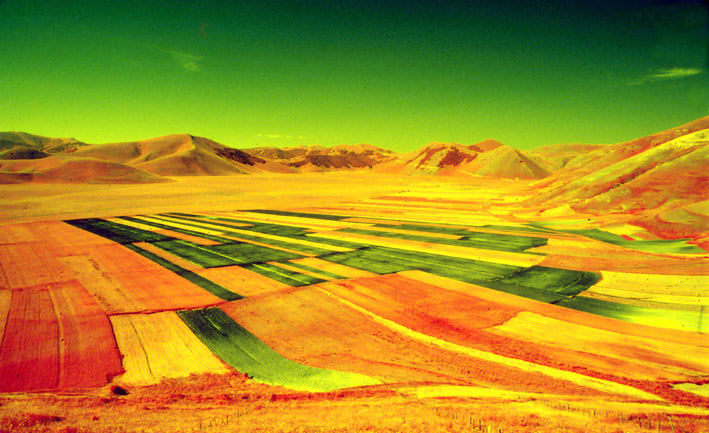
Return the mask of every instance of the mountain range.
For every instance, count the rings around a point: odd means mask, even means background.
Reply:
[[[431,143],[416,151],[402,154],[368,144],[342,145],[328,148],[315,145],[285,148],[263,147],[235,149],[205,138],[185,134],[171,135],[138,141],[101,144],[88,144],[73,138],[51,138],[20,132],[0,132],[0,183],[49,182],[78,183],[134,183],[165,182],[176,176],[256,174],[261,173],[291,173],[342,170],[370,170],[374,173],[407,175],[478,176],[528,180],[536,191],[528,205],[569,206],[576,210],[594,212],[623,212],[653,208],[682,209],[692,217],[708,214],[706,197],[709,190],[709,115],[681,126],[626,142],[613,144],[559,144],[523,151],[493,140],[467,145],[452,143]]]

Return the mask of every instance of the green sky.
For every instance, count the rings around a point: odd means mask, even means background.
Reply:
[[[434,140],[471,144],[491,137],[521,149],[562,142],[605,143],[623,141],[665,129],[709,114],[708,31],[707,9],[703,2],[591,0],[457,2],[451,1],[205,1],[0,0],[0,131],[17,130],[48,136],[72,136],[87,142],[127,141],[174,133],[202,135],[231,146],[369,143],[401,151],[410,151]]]

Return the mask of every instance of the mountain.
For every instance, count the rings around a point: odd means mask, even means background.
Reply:
[[[79,141],[74,138],[53,138],[30,134],[22,132],[0,132],[0,151],[6,151],[16,147],[26,148],[48,153],[67,152],[72,152],[86,145],[87,144]]]
[[[549,175],[550,171],[543,167],[540,162],[534,160],[525,153],[509,146],[504,145],[483,153],[471,163],[465,165],[466,170],[477,175],[515,179],[540,179]]]
[[[383,162],[393,159],[396,155],[392,151],[366,144],[358,144],[356,145],[340,145],[328,148],[316,145],[285,148],[263,147],[244,149],[245,152],[254,157],[266,159],[290,167],[304,171],[321,171],[333,169],[354,169],[371,168]]]
[[[685,198],[695,202],[698,194],[706,194],[706,177],[700,172],[706,161],[706,131],[709,126],[709,116],[679,127],[627,142],[604,146],[585,154],[581,154],[571,159],[561,168],[535,186],[538,192],[533,201],[537,202],[569,204],[578,209],[598,207],[602,204],[607,208],[621,202],[627,208],[656,207],[673,197],[677,200]],[[655,197],[652,202],[648,201],[651,194]]]
[[[51,138],[18,132],[0,133],[0,182],[87,182],[114,183],[133,182],[137,183],[167,181],[166,176],[225,175],[271,172],[289,172],[289,167],[259,158],[237,149],[233,149],[208,139],[184,134],[171,135],[138,141],[100,144],[87,144],[71,138]]]
[[[567,144],[557,144],[539,147],[526,151],[527,155],[536,160],[541,162],[544,166],[553,171],[561,169],[576,158],[581,158],[586,154],[604,148],[604,144],[580,144],[571,143]]]
[[[185,134],[176,134],[140,141],[89,145],[75,152],[76,156],[112,161],[124,164],[163,176],[212,175],[223,175],[257,173],[269,170],[275,164],[268,164],[265,160],[250,155],[242,151],[228,147],[202,137],[196,137]]]
[[[417,151],[402,155],[397,160],[381,166],[380,170],[394,173],[409,174],[468,175],[477,175],[494,177],[532,179],[539,179],[549,175],[549,171],[523,152],[493,140],[488,140],[472,145],[463,145],[456,143],[443,143],[435,142],[427,145]]]
[[[614,144],[556,144],[524,152],[491,139],[470,145],[433,142],[413,152],[401,154],[367,144],[341,145],[328,148],[316,145],[285,148],[261,147],[246,149],[235,149],[202,137],[178,134],[137,141],[100,144],[88,144],[72,138],[51,138],[19,132],[0,132],[0,182],[43,181],[86,182],[156,182],[174,176],[221,175],[367,169],[382,173],[409,175],[481,176],[529,180],[535,194],[527,203],[550,208],[567,205],[579,211],[598,212],[657,209],[670,213],[699,201],[707,190],[706,168],[709,159],[706,135],[709,125],[709,116],[672,129],[626,142]]]
[[[26,182],[61,183],[145,183],[166,182],[166,178],[159,176],[131,166],[110,161],[87,158],[76,157],[72,155],[60,154],[52,154],[43,158],[29,159],[0,159],[0,183],[22,183]]]

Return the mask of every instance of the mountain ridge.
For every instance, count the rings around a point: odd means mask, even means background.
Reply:
[[[188,134],[174,134],[137,141],[97,144],[88,144],[73,138],[51,138],[20,132],[0,132],[0,183],[45,182],[71,182],[126,183],[165,182],[176,176],[187,176],[317,172],[337,170],[371,170],[376,173],[405,175],[474,176],[524,180],[535,193],[529,200],[530,206],[543,204],[549,208],[568,206],[577,211],[639,211],[649,207],[673,211],[703,201],[709,186],[709,115],[680,126],[625,142],[605,145],[583,144],[559,144],[523,151],[491,139],[468,145],[456,143],[432,142],[412,152],[399,153],[369,144],[340,145],[331,147],[314,145],[285,148],[259,147],[240,149],[232,148],[209,139]]]

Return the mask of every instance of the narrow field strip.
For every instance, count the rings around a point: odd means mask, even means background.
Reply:
[[[271,240],[262,239],[260,240],[265,240],[268,242],[262,242],[253,239],[258,239],[257,237],[245,236],[234,236],[228,235],[229,239],[238,242],[249,243],[255,245],[300,255],[305,256],[312,256],[316,255],[309,252],[302,251],[303,248],[295,246],[292,248],[288,248],[280,245],[285,245],[285,243],[275,242]]]
[[[668,304],[668,307],[675,305],[698,308],[700,306],[709,306],[709,296],[695,296],[673,295],[668,295],[648,293],[637,290],[626,290],[613,288],[606,286],[601,286],[598,284],[583,293],[586,295],[594,294],[595,295],[601,295],[622,300],[632,301],[634,300],[643,301],[660,304]]]
[[[300,390],[315,392],[323,392],[346,388],[379,384],[379,380],[360,374],[315,368],[299,364],[281,356],[237,323],[218,307],[204,310],[181,311],[177,314],[190,328],[217,356],[237,370],[260,382]]]
[[[709,369],[709,348],[645,338],[594,328],[544,316],[536,313],[523,311],[513,318],[501,325],[488,328],[487,331],[502,335],[510,335],[525,340],[552,346],[564,347],[583,352],[592,353],[602,347],[605,355],[654,367],[663,374],[671,373],[697,377],[703,376]],[[564,338],[560,339],[557,332],[564,329]],[[684,380],[681,378],[675,378],[671,380]]]
[[[126,216],[122,216],[118,218],[128,221],[133,221],[147,224],[161,229],[175,231],[184,234],[198,237],[202,239],[210,240],[220,244],[220,243],[231,242],[231,240],[221,236],[214,235],[169,225],[162,222],[158,222],[145,220],[138,217]]]
[[[136,228],[142,230],[151,232],[155,232],[160,229],[153,226],[147,225],[148,224],[143,224],[133,221],[124,220],[117,217],[110,218],[105,218],[104,220],[115,224],[124,225],[130,227]]]
[[[514,367],[526,372],[540,373],[555,379],[568,381],[578,385],[613,394],[625,395],[645,400],[662,400],[659,397],[632,387],[567,371],[561,370],[546,366],[503,356],[463,346],[433,337],[410,329],[375,314],[351,302],[337,296],[328,291],[326,285],[322,285],[317,288],[348,306],[369,317],[376,322],[415,340],[434,345],[450,351],[458,352],[476,358],[501,364],[507,366]]]
[[[322,259],[380,274],[385,274],[413,270],[419,270],[469,283],[482,285],[492,289],[549,303],[553,303],[582,292],[599,279],[600,275],[591,272],[575,271],[537,266],[526,268],[507,265],[498,263],[470,260],[427,253],[380,247],[368,247],[358,251],[322,256]]]
[[[177,378],[206,373],[224,374],[230,371],[194,334],[174,312],[159,312],[161,313],[112,316],[110,319],[114,329],[118,346],[123,356],[124,374],[115,379],[117,383],[135,385],[155,384],[166,378]]]
[[[242,229],[249,230],[264,224],[275,226],[287,227],[291,230],[295,228],[299,231],[307,229],[324,230],[331,230],[333,226],[327,226],[315,224],[294,224],[290,223],[289,225],[275,224],[270,220],[266,218],[253,218],[239,214],[226,214],[240,219],[228,218],[225,216],[215,217],[208,219],[206,217],[194,216],[188,216],[182,215],[172,217],[184,221],[206,227],[213,227],[222,230],[227,229],[231,230]]]
[[[342,213],[348,213],[353,216],[376,216],[385,213],[399,216],[398,219],[416,222],[437,223],[464,225],[478,225],[493,224],[501,222],[499,218],[491,216],[482,215],[478,212],[471,211],[467,212],[455,211],[448,209],[433,210],[429,207],[412,207],[371,203],[358,203],[350,203],[350,207],[341,206]],[[333,210],[336,208],[328,208]]]
[[[300,266],[294,265],[289,262],[270,262],[267,264],[273,265],[278,267],[305,275],[324,280],[328,281],[342,279],[342,277],[332,274],[324,272],[319,271],[316,269]]]
[[[405,395],[412,395],[419,399],[430,398],[453,397],[480,398],[486,398],[508,400],[525,400],[556,399],[563,398],[563,396],[554,394],[522,392],[502,390],[497,388],[488,388],[476,386],[446,385],[429,385],[427,386],[411,387],[399,388],[397,391]]]
[[[415,270],[402,272],[398,274],[408,278],[441,287],[492,302],[513,306],[518,309],[533,312],[548,317],[566,321],[571,323],[648,339],[653,339],[680,344],[693,345],[709,348],[709,337],[691,332],[683,332],[623,321],[541,302],[531,299],[500,292],[480,285],[472,284],[422,271]]]
[[[157,255],[141,248],[135,245],[130,245],[128,248],[157,264],[171,271],[180,277],[200,287],[219,299],[226,301],[231,301],[244,298],[237,293],[231,291],[207,279],[194,272],[184,269],[173,263],[168,261]],[[209,300],[212,301],[201,305],[210,305],[215,303],[214,300]],[[199,300],[196,296],[195,302]],[[199,307],[199,304],[194,305]]]
[[[256,245],[261,245],[269,247],[276,246],[283,251],[296,251],[300,254],[313,254],[317,255],[334,251],[349,251],[350,249],[319,243],[310,240],[306,240],[300,230],[296,229],[298,237],[290,236],[282,236],[258,231],[258,227],[253,227],[245,229],[241,229],[227,226],[221,226],[215,223],[204,223],[190,220],[184,224],[180,224],[186,227],[193,224],[197,227],[203,226],[218,227],[221,232],[221,236],[228,239],[239,240],[243,239]],[[281,226],[286,230],[293,231],[292,227]],[[166,220],[165,224],[171,223]]]
[[[135,218],[137,218],[144,221],[168,225],[175,228],[184,229],[203,234],[217,236],[222,236],[223,234],[221,231],[210,229],[200,227],[195,225],[187,224],[180,223],[164,217],[154,216],[139,216]]]
[[[646,274],[686,276],[709,276],[709,260],[703,257],[695,256],[660,255],[623,248],[590,239],[579,238],[574,240],[550,238],[547,245],[531,250],[547,255],[542,264],[546,266],[588,270]]]
[[[255,213],[284,216],[305,218],[310,219],[315,219],[337,221],[341,220],[345,217],[340,217],[340,216],[308,212],[300,212],[277,210],[252,209],[247,212]]]
[[[202,237],[187,234],[172,230],[162,229],[155,227],[155,232],[158,234],[164,235],[169,237],[186,241],[205,246],[219,245],[222,242],[220,242]]]
[[[709,276],[683,275],[666,275],[601,271],[602,279],[593,288],[594,292],[606,294],[606,291],[622,291],[629,292],[630,297],[634,293],[661,299],[675,300],[688,299],[693,299],[692,303],[701,304],[701,298],[709,297]]]
[[[65,220],[66,223],[106,238],[112,241],[122,244],[137,242],[151,242],[169,239],[168,237],[158,234],[154,232],[133,227],[122,224],[96,218]]]
[[[206,279],[234,292],[238,292],[242,296],[249,297],[266,293],[283,290],[292,286],[290,284],[284,283],[247,269],[240,266],[229,266],[204,269],[196,273]]]
[[[311,224],[276,221],[259,216],[253,217],[249,215],[245,215],[240,211],[218,214],[214,214],[207,220],[210,223],[232,227],[236,225],[246,225],[243,227],[236,227],[267,234],[289,237],[299,236],[312,228],[320,230],[325,229],[332,229],[332,225],[324,226],[316,224],[311,227]],[[197,220],[204,222],[208,217],[190,217],[182,216],[182,218],[194,221]]]
[[[151,243],[142,242],[132,244],[132,246],[147,251],[160,257],[182,269],[192,272],[197,272],[203,268],[170,252]]]
[[[708,254],[703,249],[695,245],[688,243],[691,239],[681,239],[667,240],[663,239],[653,240],[633,240],[625,239],[620,235],[594,228],[595,229],[571,230],[556,230],[561,232],[575,234],[583,236],[603,242],[630,249],[659,254]]]
[[[430,243],[488,250],[514,252],[522,253],[531,248],[542,246],[546,244],[546,238],[519,236],[504,234],[496,234],[468,231],[461,235],[456,236],[452,239],[447,237],[440,237],[444,235],[449,236],[434,231],[430,232],[407,232],[400,230],[387,230],[383,227],[379,227],[380,230],[362,229],[344,229],[343,232],[385,237],[395,239],[400,239]],[[456,232],[451,230],[449,233]],[[445,230],[440,228],[436,230]]]
[[[273,235],[246,230],[235,229],[232,232],[238,235],[248,235],[260,238],[273,240],[299,245],[307,246],[317,248],[326,252],[340,252],[349,251],[352,249],[320,243],[313,240],[300,239],[292,237],[288,237]]]
[[[108,317],[87,290],[78,281],[55,285],[48,290],[54,306],[55,315],[58,319],[59,335],[58,339],[60,358],[58,389],[96,388],[107,384],[114,376],[123,373],[119,353]]]
[[[532,266],[541,262],[545,258],[542,256],[489,250],[477,248],[436,244],[418,241],[396,239],[337,231],[317,233],[307,235],[310,237],[332,239],[358,243],[365,245],[373,245],[385,247],[391,247],[432,254],[482,261],[486,261],[515,266]]]
[[[254,263],[256,264],[243,265],[244,268],[293,287],[315,284],[326,281],[324,279],[308,275],[266,263]]]
[[[280,265],[285,265],[292,268],[296,268],[305,271],[316,274],[317,275],[321,275],[334,280],[344,279],[349,278],[323,269],[310,266],[301,263],[296,260],[292,260],[287,262],[281,262]]]
[[[19,392],[57,389],[59,382],[60,355],[59,350],[59,327],[50,295],[47,289],[22,289],[12,291],[11,304],[0,350],[0,392]]]
[[[377,274],[363,270],[346,266],[336,263],[331,262],[318,258],[305,258],[292,260],[291,259],[290,263],[303,265],[338,275],[341,275],[345,278],[352,278],[371,277],[377,275]]]
[[[337,229],[349,226],[367,226],[367,224],[352,223],[348,223],[337,220],[318,218],[296,216],[292,216],[272,214],[267,214],[251,211],[230,212],[230,216],[247,220],[262,222],[267,222],[279,224],[287,224],[296,226],[311,227],[319,229],[327,228],[331,229]]]
[[[557,304],[564,307],[624,321],[662,328],[691,332],[702,333],[709,331],[709,321],[704,318],[704,307],[699,306],[693,311],[681,311],[669,309],[651,308],[592,298],[581,295],[570,299],[563,299]]]
[[[179,218],[182,220],[201,221],[210,221],[214,223],[220,222],[218,223],[224,224],[224,220],[218,217],[225,215],[222,213],[200,213],[190,214],[178,212],[169,212],[161,214],[161,215]],[[228,225],[238,227],[247,227],[252,224],[247,223],[233,222],[229,222]]]

